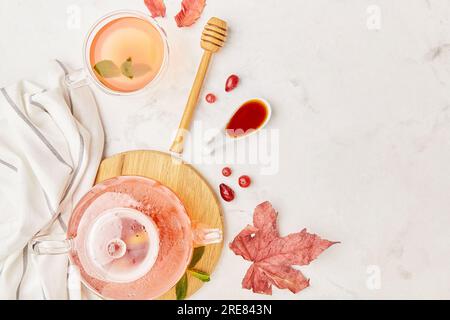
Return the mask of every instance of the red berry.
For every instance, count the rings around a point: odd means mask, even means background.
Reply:
[[[225,89],[226,92],[229,92],[236,88],[239,82],[239,78],[238,76],[233,74],[227,79]]]
[[[243,188],[246,188],[250,186],[251,182],[251,180],[249,176],[245,175],[243,176],[241,176],[238,181],[239,185]]]
[[[205,98],[207,102],[211,104],[216,102],[217,98],[214,94],[210,93],[208,94],[207,94]]]
[[[223,176],[228,177],[232,174],[232,172],[231,168],[227,167],[226,167],[224,168],[223,168],[222,172]]]
[[[220,192],[221,196],[225,201],[230,202],[235,199],[235,194],[233,190],[233,189],[225,184],[220,184]]]

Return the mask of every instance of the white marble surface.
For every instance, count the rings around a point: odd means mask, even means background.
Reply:
[[[168,17],[159,21],[168,33],[171,50],[170,65],[166,76],[157,88],[140,98],[119,98],[107,96],[95,88],[107,136],[106,155],[137,148],[168,149],[170,136],[177,125],[200,57],[199,34],[208,17],[216,15],[229,21],[230,40],[217,57],[204,88],[219,93],[219,102],[214,105],[200,104],[195,118],[209,128],[223,124],[227,115],[238,103],[251,96],[264,97],[271,101],[275,113],[268,128],[279,130],[279,171],[272,175],[260,175],[260,165],[233,165],[235,172],[251,174],[255,184],[248,190],[238,190],[237,201],[224,205],[227,243],[250,220],[252,207],[264,200],[270,200],[280,212],[280,231],[285,234],[306,228],[329,239],[342,241],[309,266],[300,268],[311,280],[311,287],[296,295],[275,289],[273,299],[348,298],[450,298],[450,234],[448,230],[450,223],[450,4],[447,0],[352,0],[268,1],[210,0],[202,18],[193,28],[179,30],[171,17],[178,11],[179,1],[167,0]],[[57,57],[76,68],[82,65],[82,45],[85,33],[98,17],[110,11],[124,8],[145,10],[142,0],[0,0],[0,86],[38,71],[47,60]],[[240,283],[249,264],[225,248],[219,266],[212,276],[213,280],[193,297],[198,299],[267,298],[242,289]],[[200,164],[196,166],[215,187],[224,180],[220,174],[222,164],[210,165]],[[223,84],[229,73],[239,73],[243,84],[230,95],[223,92]],[[73,8],[80,10],[80,27],[69,23]]]

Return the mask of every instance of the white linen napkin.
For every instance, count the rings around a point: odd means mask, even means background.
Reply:
[[[43,84],[37,85],[29,81],[22,81],[14,85],[0,89],[0,292],[0,299],[67,299],[67,278],[68,260],[67,255],[55,256],[37,256],[31,253],[27,243],[39,232],[51,232],[51,234],[64,234],[74,205],[92,187],[103,152],[104,136],[95,98],[87,85],[67,89],[64,80],[69,71],[61,62],[57,61],[50,64],[48,75]]]

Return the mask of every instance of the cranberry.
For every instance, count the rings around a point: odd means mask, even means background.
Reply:
[[[220,192],[221,196],[225,201],[230,202],[235,199],[235,194],[232,188],[225,184],[220,184],[219,189],[220,187]]]
[[[229,92],[236,88],[239,82],[239,78],[238,76],[233,74],[227,79],[225,89],[226,92]]]
[[[207,102],[211,104],[216,102],[217,98],[214,94],[210,93],[208,94],[207,94],[205,98]]]
[[[238,180],[239,184],[242,188],[246,188],[250,186],[251,182],[251,180],[249,176],[245,175],[242,176],[238,178],[240,179]]]
[[[223,168],[222,172],[223,176],[228,177],[232,174],[232,172],[231,168],[227,167],[226,167],[224,168]]]

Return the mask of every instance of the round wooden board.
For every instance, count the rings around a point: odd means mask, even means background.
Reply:
[[[174,158],[169,154],[157,151],[129,151],[103,160],[99,168],[97,176],[96,183],[99,183],[107,179],[119,176],[141,176],[151,178],[160,182],[168,187],[175,192],[183,203],[189,215],[193,221],[199,222],[213,228],[219,228],[223,231],[222,213],[220,203],[216,195],[207,182],[192,166]],[[212,273],[219,259],[222,250],[223,244],[215,244],[206,246],[204,254],[200,260],[196,265],[196,269]],[[186,298],[190,296],[202,287],[202,282],[188,274],[188,289]],[[175,287],[158,299],[167,300],[176,299]]]

